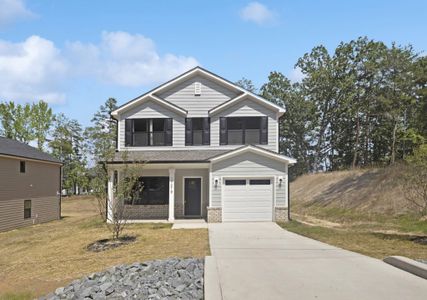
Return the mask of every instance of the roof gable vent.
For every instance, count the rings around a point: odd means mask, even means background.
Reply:
[[[201,83],[199,82],[195,82],[194,89],[194,95],[196,96],[200,96],[201,94]]]

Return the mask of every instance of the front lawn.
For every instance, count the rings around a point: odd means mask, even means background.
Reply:
[[[85,250],[88,244],[97,240],[112,237],[97,214],[96,201],[91,198],[65,199],[62,204],[63,219],[43,224],[2,233],[0,233],[0,299],[30,299],[53,291],[58,287],[63,286],[69,282],[84,275],[103,270],[113,265],[171,257],[197,257],[202,258],[209,254],[208,233],[207,229],[185,230],[171,230],[170,224],[129,224],[124,233],[138,237],[136,242],[118,248],[96,253]]]
[[[292,232],[308,237],[345,249],[381,259],[388,256],[399,255],[415,259],[427,259],[427,237],[424,233],[426,228],[417,228],[417,232],[410,233],[402,231],[397,231],[394,223],[387,225],[389,223],[382,223],[380,229],[375,226],[364,224],[337,224],[331,227],[329,223],[323,223],[326,225],[312,225],[306,224],[296,221],[292,221],[285,223],[279,223],[280,226]]]

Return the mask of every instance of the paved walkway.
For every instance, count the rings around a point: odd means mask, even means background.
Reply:
[[[335,299],[355,299],[359,300],[378,299],[423,299],[427,299],[427,280],[420,278],[389,265],[379,260],[341,249],[307,238],[295,234],[282,229],[274,223],[223,223],[219,224],[209,224],[209,235],[211,251],[216,260],[217,270],[208,267],[206,273],[217,271],[221,290],[222,299]],[[221,298],[217,296],[212,298],[208,293],[205,299]]]

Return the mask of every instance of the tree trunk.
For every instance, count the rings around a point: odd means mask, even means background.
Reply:
[[[393,129],[392,150],[391,148],[391,159],[390,163],[393,164],[395,163],[395,155],[396,149],[395,151],[396,137],[397,127],[397,123],[396,121]]]
[[[358,152],[359,142],[360,128],[360,124],[359,113],[357,113],[356,122],[356,138],[354,148],[353,159],[352,164],[352,168],[355,168],[357,163]]]

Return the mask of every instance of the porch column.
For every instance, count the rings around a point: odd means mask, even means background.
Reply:
[[[175,174],[175,170],[176,169],[173,168],[169,169],[169,216],[168,220],[169,222],[173,222],[174,220],[174,198],[175,200],[174,193],[174,186]]]
[[[109,175],[108,178],[108,202],[106,203],[107,223],[111,223],[113,218],[113,212],[112,212],[114,197],[113,189],[114,177],[114,171],[111,171],[107,174]]]

